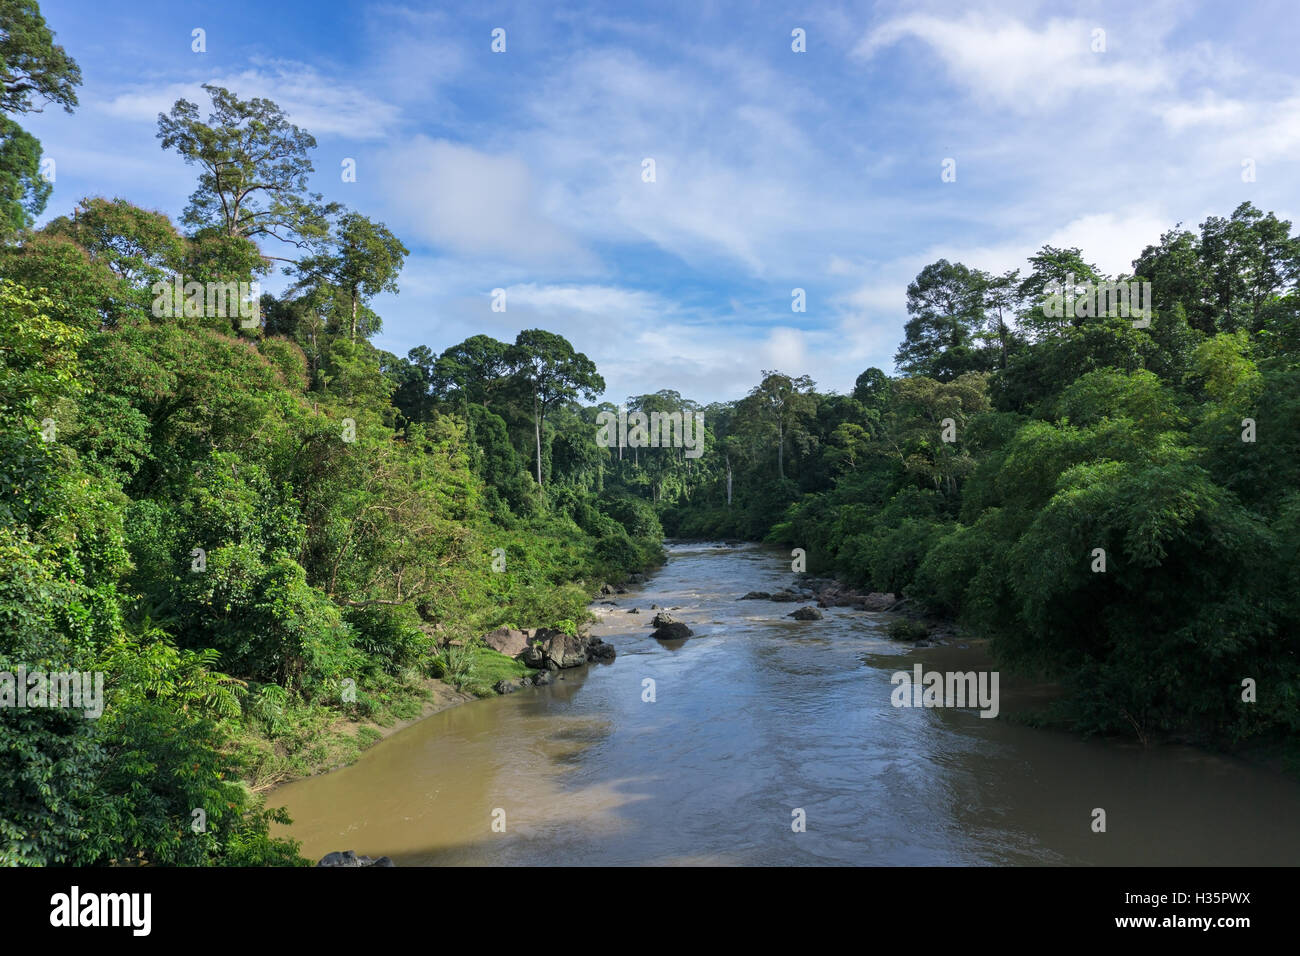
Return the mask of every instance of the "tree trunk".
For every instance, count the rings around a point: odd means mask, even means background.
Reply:
[[[354,344],[356,337],[358,304],[357,297],[357,290],[354,288],[351,293],[351,330],[350,334],[351,340]]]
[[[542,472],[542,453],[540,437],[540,426],[541,422],[539,405],[536,394],[534,396],[534,413],[536,448],[536,474],[539,490],[543,487]]]
[[[778,464],[779,476],[781,480],[785,479],[783,467],[783,422],[778,418]]]
[[[727,480],[726,478],[727,494],[727,507],[730,508],[732,501],[732,468],[728,455],[726,458]]]

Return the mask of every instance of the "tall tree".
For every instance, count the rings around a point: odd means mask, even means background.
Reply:
[[[560,335],[538,329],[520,331],[510,352],[510,363],[517,378],[527,387],[532,400],[536,453],[536,476],[539,489],[543,487],[541,434],[546,413],[560,402],[573,400],[580,394],[590,402],[605,388],[604,379],[598,374],[595,364],[584,354],[575,351],[570,343]]]
[[[905,337],[895,356],[896,367],[907,373],[925,375],[947,382],[965,371],[980,369],[983,363],[974,348],[974,339],[983,322],[983,299],[985,286],[981,273],[962,264],[941,259],[924,267],[907,289],[907,311],[911,317],[905,325]]]
[[[452,397],[454,393],[460,392],[464,401],[488,407],[490,397],[503,378],[511,373],[510,345],[480,333],[443,351],[432,366],[431,375],[434,390],[444,399]]]
[[[177,100],[169,114],[159,114],[157,135],[164,149],[175,149],[187,163],[201,167],[199,182],[182,217],[187,225],[218,228],[224,235],[256,241],[260,237],[272,237],[299,248],[316,246],[329,236],[329,216],[341,210],[338,203],[323,204],[320,194],[309,192],[307,181],[314,168],[307,153],[317,145],[314,137],[291,123],[277,104],[262,97],[244,101],[220,86],[204,84],[213,104],[206,123],[199,118],[199,106],[185,99]]]
[[[784,450],[787,437],[807,439],[805,420],[815,412],[816,400],[813,391],[815,385],[809,376],[805,375],[795,378],[775,370],[764,370],[762,382],[750,392],[750,398],[761,416],[775,432],[778,455],[778,475],[784,481]]]

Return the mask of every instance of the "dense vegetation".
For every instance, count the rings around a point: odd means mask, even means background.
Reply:
[[[480,334],[438,353],[420,346],[401,359],[371,345],[382,324],[373,297],[396,290],[407,248],[383,225],[309,190],[313,139],[270,102],[210,87],[211,111],[181,100],[159,119],[159,140],[199,174],[180,223],[119,198],[91,197],[35,230],[51,190],[40,174],[40,143],[6,117],[0,138],[0,672],[74,670],[106,674],[106,709],[97,720],[63,708],[0,708],[0,863],[299,863],[293,843],[270,838],[260,788],[345,757],[366,740],[340,732],[351,721],[409,716],[432,675],[481,693],[518,666],[475,642],[494,625],[577,627],[596,586],[656,564],[668,535],[764,539],[807,550],[809,569],[900,594],[986,634],[1004,665],[1056,677],[1070,689],[1060,716],[1084,731],[1184,734],[1219,743],[1280,737],[1300,730],[1300,294],[1300,246],[1289,225],[1246,204],[1191,231],[1174,228],[1134,263],[1134,279],[1153,283],[1151,324],[1090,314],[1051,318],[1043,307],[1051,281],[1101,279],[1079,250],[1044,247],[1024,271],[995,276],[944,260],[926,267],[910,287],[897,378],[868,368],[849,395],[818,392],[812,379],[770,370],[743,400],[702,406],[670,390],[592,405],[606,388],[593,362],[557,334],[526,329],[510,344]],[[43,101],[73,108],[80,74],[30,2],[0,2],[0,110],[17,116]],[[638,414],[703,413],[703,451],[649,446]],[[213,284],[254,282],[278,268],[291,280],[285,293],[239,304],[208,298]],[[630,440],[613,449],[596,439],[600,414],[631,412]],[[1242,701],[1243,679],[1257,682],[1258,702]]]
[[[670,535],[759,537],[806,550],[809,571],[832,572],[856,584],[906,595],[933,613],[959,618],[988,639],[1002,665],[1059,679],[1070,692],[1056,717],[1080,730],[1184,737],[1217,744],[1296,737],[1300,720],[1300,367],[1300,244],[1287,223],[1244,203],[1228,218],[1210,217],[1195,232],[1176,228],[1144,250],[1127,280],[1150,282],[1154,306],[1148,321],[1052,308],[1050,284],[1102,280],[1078,249],[1043,248],[1021,272],[998,276],[942,260],[924,268],[907,290],[908,323],[896,358],[902,377],[865,370],[850,395],[818,394],[809,380],[770,371],[745,400],[705,409],[710,445],[685,500],[670,500],[661,518]]]
[[[385,721],[417,712],[425,678],[439,675],[480,694],[523,667],[475,643],[478,634],[497,625],[576,627],[596,586],[660,561],[662,532],[649,502],[601,490],[601,458],[572,403],[605,387],[590,361],[557,335],[531,330],[493,358],[495,378],[471,380],[455,359],[482,347],[476,339],[430,363],[426,349],[403,361],[370,345],[382,322],[368,304],[380,291],[395,291],[406,248],[383,226],[307,190],[314,141],[271,104],[210,87],[211,113],[183,100],[159,120],[159,139],[199,171],[197,186],[180,225],[122,199],[92,197],[33,232],[49,186],[38,176],[40,145],[24,132],[25,151],[0,150],[0,173],[28,186],[13,189],[0,265],[0,670],[103,672],[107,700],[98,720],[65,708],[0,709],[0,862],[244,864],[297,861],[293,845],[269,837],[257,789],[345,757],[368,739],[342,730],[363,716]],[[53,42],[33,3],[0,8],[11,44],[27,37],[28,56],[5,50],[4,108],[21,108],[16,64],[36,74],[26,87],[75,106],[76,66]],[[212,283],[251,283],[279,265],[293,280],[284,295],[251,302],[208,298]]]

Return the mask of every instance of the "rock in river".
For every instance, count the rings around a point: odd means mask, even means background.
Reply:
[[[809,606],[805,606],[786,616],[802,621],[817,620],[823,619],[823,614],[816,608]]]
[[[661,625],[653,632],[652,637],[661,640],[675,640],[689,638],[693,633],[688,626],[680,622],[670,620]]]
[[[388,867],[396,867],[389,857],[385,856],[375,859],[365,856],[358,857],[354,851],[349,850],[340,852],[336,851],[326,855],[315,865],[319,867],[361,867],[365,866]]]

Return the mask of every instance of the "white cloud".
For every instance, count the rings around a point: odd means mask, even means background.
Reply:
[[[380,160],[383,200],[387,204],[386,219],[421,240],[438,247],[470,255],[502,258],[510,263],[564,265],[578,272],[592,268],[592,261],[569,233],[557,226],[542,205],[542,196],[529,164],[517,156],[488,153],[475,148],[421,135],[387,152]]]
[[[889,20],[865,36],[854,51],[866,59],[910,36],[927,44],[942,59],[952,77],[978,98],[1022,110],[1042,110],[1062,103],[1073,93],[1102,90],[1128,95],[1146,93],[1168,86],[1172,79],[1163,61],[1148,54],[1128,60],[1109,42],[1104,53],[1092,52],[1092,32],[1098,25],[1089,21],[1053,19],[1038,29],[1010,18],[994,20],[974,11],[960,19],[919,14]]]
[[[312,66],[293,63],[278,63],[200,81],[134,87],[96,105],[101,112],[120,120],[155,123],[159,113],[169,112],[177,99],[184,98],[196,103],[205,118],[211,101],[201,85],[205,82],[226,88],[244,100],[260,97],[270,99],[283,109],[292,123],[316,136],[335,134],[354,140],[372,140],[384,137],[397,122],[398,109],[364,92],[358,88],[322,75]]]

